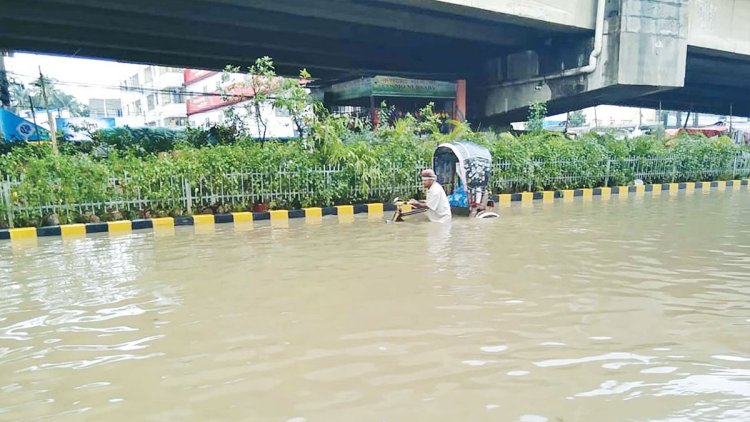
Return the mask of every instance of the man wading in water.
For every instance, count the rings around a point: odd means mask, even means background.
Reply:
[[[428,217],[431,222],[446,223],[450,222],[452,217],[449,202],[446,193],[440,184],[436,181],[437,179],[435,172],[431,169],[426,169],[422,171],[421,176],[424,188],[427,189],[426,201],[418,201],[413,199],[408,202],[412,207],[420,209],[426,209]]]

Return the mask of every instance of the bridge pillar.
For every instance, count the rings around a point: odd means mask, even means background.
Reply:
[[[564,39],[549,39],[533,50],[501,57],[491,61],[487,67],[490,82],[474,93],[483,97],[483,120],[501,122],[525,120],[529,104],[546,101],[550,115],[586,107],[600,103],[614,103],[626,99],[684,86],[687,55],[689,0],[606,0],[601,54],[598,59],[596,68],[589,72],[573,71],[589,64],[589,55],[596,45],[592,36]]]

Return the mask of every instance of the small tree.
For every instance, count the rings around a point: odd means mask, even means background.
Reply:
[[[57,80],[45,77],[44,82],[49,104],[50,110],[61,109],[67,109],[73,117],[85,116],[83,107],[74,96],[63,91],[57,87]],[[26,94],[31,94],[34,105],[40,108],[44,107],[44,100],[41,91],[41,79],[38,78],[32,82],[32,86]],[[18,105],[24,105],[24,98],[17,98],[16,101]],[[23,94],[20,90],[13,94]]]
[[[313,98],[305,87],[306,82],[312,76],[304,69],[299,72],[299,79],[295,79],[287,78],[283,79],[278,88],[275,92],[273,106],[287,112],[292,120],[300,137],[303,137],[303,132],[307,122],[312,115]]]
[[[543,131],[544,127],[544,120],[547,115],[547,107],[545,102],[537,102],[530,105],[527,126],[527,130],[531,132],[536,133]]]
[[[568,122],[569,127],[580,127],[586,125],[586,116],[582,110],[578,110],[570,113],[569,117]]]
[[[262,113],[263,106],[269,104],[269,100],[274,97],[279,84],[271,57],[264,56],[256,60],[255,64],[249,67],[243,81],[221,86],[220,90],[224,99],[230,99],[240,97],[243,101],[247,100],[245,107],[248,116],[254,120],[258,137],[262,140],[266,139],[268,123]],[[222,76],[222,84],[225,84],[231,80],[231,74],[240,72],[240,68],[228,66]],[[240,123],[240,119],[232,106],[225,113],[227,118],[235,124]]]

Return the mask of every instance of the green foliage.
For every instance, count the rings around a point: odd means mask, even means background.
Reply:
[[[235,115],[228,125],[175,131],[146,128],[118,128],[93,133],[91,143],[61,143],[61,155],[54,156],[48,143],[0,144],[0,178],[16,180],[11,192],[12,209],[0,197],[0,226],[8,225],[6,214],[13,210],[13,225],[41,225],[46,215],[55,212],[61,224],[93,218],[104,220],[184,215],[188,213],[246,211],[256,203],[267,203],[273,208],[292,208],[374,201],[390,201],[395,196],[420,196],[418,174],[421,167],[430,163],[435,146],[446,141],[467,140],[489,147],[496,164],[490,184],[496,193],[623,185],[642,177],[646,183],[721,179],[749,176],[736,172],[736,160],[747,151],[726,138],[708,139],[699,136],[681,135],[665,143],[653,136],[621,141],[610,135],[589,134],[572,141],[560,133],[543,131],[546,104],[533,104],[529,117],[529,133],[518,137],[506,133],[474,132],[466,122],[448,121],[429,105],[418,113],[390,121],[391,109],[383,103],[378,127],[353,117],[333,114],[311,99],[303,83],[311,75],[301,71],[299,80],[277,79],[271,59],[262,57],[249,70],[244,87],[255,91],[246,116]],[[243,122],[249,118],[262,139],[266,138],[260,108],[270,102],[274,108],[287,110],[301,134],[298,140],[256,142]],[[238,92],[230,86],[224,94],[233,96]],[[224,202],[205,193],[221,194]]]
[[[126,129],[99,134],[96,143],[109,149],[107,155],[86,152],[85,146],[63,145],[61,155],[54,157],[48,144],[1,144],[0,177],[21,180],[12,189],[15,226],[41,224],[43,217],[54,210],[61,223],[80,221],[83,215],[92,214],[103,220],[111,219],[185,215],[188,211],[182,198],[186,185],[197,198],[201,191],[220,192],[225,196],[238,199],[219,204],[224,211],[245,211],[252,208],[251,200],[241,200],[251,194],[260,202],[283,208],[322,206],[344,203],[391,200],[394,196],[421,195],[416,182],[420,166],[429,163],[435,146],[442,142],[464,138],[487,146],[498,164],[490,182],[497,192],[551,190],[628,184],[645,173],[653,176],[646,183],[725,179],[739,176],[733,166],[745,149],[724,138],[713,139],[683,135],[664,143],[650,136],[620,141],[609,135],[589,134],[578,140],[570,140],[555,132],[543,132],[515,137],[509,134],[476,133],[457,121],[451,134],[442,134],[431,119],[431,110],[424,109],[420,120],[410,115],[376,131],[352,132],[350,118],[319,111],[311,121],[304,139],[286,142],[270,141],[261,143],[240,135],[228,128],[194,129],[181,133]],[[194,201],[192,212],[202,212],[218,203]],[[0,201],[0,225],[6,211]],[[327,173],[316,170],[325,167],[337,170]],[[150,205],[139,204],[137,200],[148,200]],[[238,177],[239,173],[256,175]],[[72,204],[92,204],[76,207]]]
[[[28,223],[40,223],[42,218],[41,207],[45,205],[52,205],[58,207],[57,213],[62,224],[73,223],[80,210],[73,209],[73,204],[109,201],[113,193],[108,188],[108,166],[96,162],[87,156],[51,155],[40,158],[31,158],[24,165],[24,176],[13,191],[19,202],[27,211],[20,217],[26,219]]]
[[[273,103],[274,108],[286,111],[294,123],[297,131],[301,136],[304,131],[304,127],[310,122],[312,117],[310,112],[314,102],[304,85],[311,76],[308,71],[304,69],[300,71],[298,80],[287,78],[282,79],[280,83],[273,93],[274,96]]]
[[[65,109],[69,110],[72,116],[88,116],[89,113],[88,106],[79,103],[75,97],[65,92],[57,86],[57,81],[53,79],[44,77],[44,81],[50,110]],[[35,108],[40,109],[44,108],[44,101],[41,88],[41,78],[38,78],[28,86],[24,86],[17,84],[10,85],[11,108],[15,111],[22,109],[26,109],[30,107],[29,96]]]
[[[278,99],[284,88],[292,89],[289,85],[277,76],[273,62],[270,57],[265,56],[257,59],[253,65],[247,68],[247,72],[241,81],[231,82],[233,74],[241,73],[240,67],[234,66],[227,66],[222,76],[222,84],[218,87],[224,99],[239,101],[240,105],[228,108],[225,112],[225,116],[232,126],[238,131],[249,136],[252,132],[247,126],[245,117],[250,117],[254,123],[255,134],[258,139],[265,141],[269,122],[263,113],[263,108],[272,100],[284,102],[290,99]],[[238,113],[237,107],[244,109],[244,113]]]
[[[586,116],[582,110],[578,110],[570,113],[569,116],[568,123],[569,127],[580,127],[585,125],[586,121]]]
[[[144,157],[162,152],[167,152],[173,150],[176,142],[185,139],[185,133],[161,128],[140,128],[120,127],[97,132],[93,138],[94,144],[98,143],[105,146],[108,150],[129,151],[140,157]]]
[[[543,131],[544,127],[544,120],[547,115],[547,107],[546,103],[542,102],[536,102],[530,106],[529,111],[527,126],[527,130],[532,133],[539,133]]]

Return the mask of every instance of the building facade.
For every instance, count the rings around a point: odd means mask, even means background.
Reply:
[[[96,98],[90,98],[88,104],[90,117],[101,118],[114,118],[123,117],[122,102],[121,98],[108,98],[104,99]]]
[[[180,68],[149,66],[145,66],[137,72],[121,83],[123,117],[133,126],[144,126],[174,128],[185,127],[188,123],[184,85],[184,70]]]

